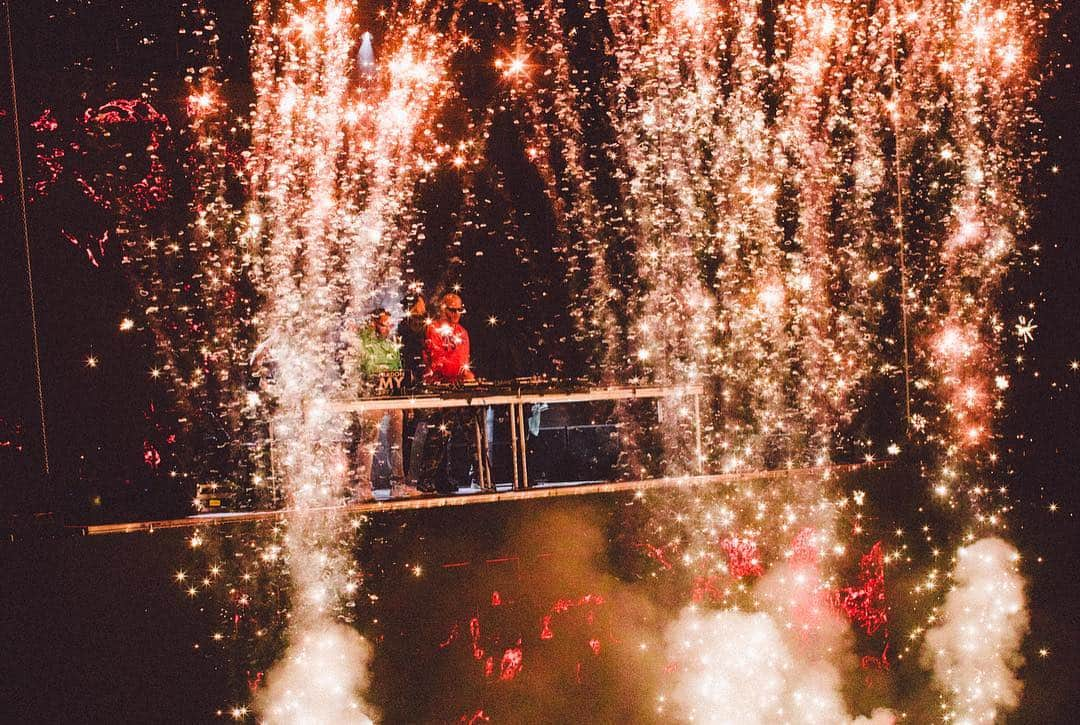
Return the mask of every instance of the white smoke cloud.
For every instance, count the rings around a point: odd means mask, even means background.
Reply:
[[[346,491],[357,483],[350,474],[346,431],[348,419],[324,403],[353,395],[357,367],[345,351],[344,330],[370,308],[377,295],[398,283],[401,247],[409,226],[397,223],[408,207],[419,169],[412,161],[426,114],[441,98],[444,50],[440,43],[414,43],[411,32],[389,40],[378,63],[388,71],[386,82],[367,79],[363,96],[374,103],[362,121],[357,115],[353,59],[358,11],[339,0],[317,0],[303,3],[255,3],[252,33],[252,81],[256,97],[251,146],[252,174],[248,216],[261,221],[252,227],[253,277],[263,298],[258,325],[269,375],[263,379],[275,441],[275,475],[292,510],[285,545],[292,584],[288,647],[281,662],[269,671],[267,687],[256,703],[260,719],[276,723],[371,723],[361,695],[366,685],[369,649],[358,633],[339,623],[336,614],[356,591],[348,530],[321,509],[340,504]],[[420,3],[397,18],[405,28],[425,29],[435,20]],[[280,32],[297,27],[318,27],[319,33]],[[370,66],[374,58],[361,54],[360,65]]]
[[[308,623],[300,629],[296,640],[291,643],[284,658],[268,672],[265,689],[259,693],[258,708],[262,716],[262,722],[295,725],[338,723],[345,725],[371,725],[373,720],[361,695],[367,684],[367,667],[371,654],[370,646],[356,631],[345,625],[322,620]]]
[[[1015,709],[1023,685],[1014,672],[1023,663],[1020,647],[1029,623],[1023,579],[1018,570],[1019,553],[1012,545],[998,538],[985,538],[959,550],[953,574],[954,588],[948,593],[940,613],[939,623],[927,632],[923,653],[923,665],[932,668],[934,679],[950,698],[957,725],[994,722],[999,712]]]
[[[839,664],[850,655],[850,632],[845,622],[814,593],[820,588],[815,568],[779,565],[754,588],[764,605],[776,612],[745,612],[733,609],[707,611],[689,606],[667,631],[667,655],[677,663],[674,686],[668,697],[680,715],[695,723],[750,725],[784,723],[811,725],[832,724],[890,725],[896,721],[892,711],[876,709],[870,717],[852,717],[842,694],[843,677]]]

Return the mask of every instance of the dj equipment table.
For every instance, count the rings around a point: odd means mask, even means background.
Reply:
[[[589,388],[574,390],[543,390],[534,385],[516,387],[512,384],[455,387],[414,396],[387,397],[344,400],[330,400],[318,403],[326,411],[340,413],[375,411],[504,406],[509,407],[509,428],[512,457],[514,463],[513,490],[522,490],[529,487],[524,406],[537,403],[558,404],[643,399],[691,398],[693,403],[693,419],[698,473],[703,473],[703,453],[700,400],[704,390],[701,384],[674,386],[620,386]],[[476,424],[477,450],[481,489],[494,489],[484,458],[484,433]]]

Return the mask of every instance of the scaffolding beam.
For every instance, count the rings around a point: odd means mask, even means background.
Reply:
[[[633,492],[655,489],[737,484],[741,482],[771,480],[793,477],[804,477],[884,467],[886,463],[862,463],[793,469],[787,469],[605,482],[578,482],[535,486],[528,489],[426,496],[305,508],[290,508],[272,511],[228,512],[195,515],[181,518],[119,523],[66,526],[87,535],[99,535],[153,532],[160,529],[179,529],[262,521],[272,521],[311,516],[346,516],[459,506],[535,500],[557,497]]]

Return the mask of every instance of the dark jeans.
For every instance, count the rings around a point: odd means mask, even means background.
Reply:
[[[484,481],[486,486],[490,486],[490,463],[487,456],[486,435],[484,429],[484,408],[446,408],[433,411],[425,418],[426,430],[417,486],[420,490],[453,493],[461,483],[480,483]],[[452,466],[451,446],[454,440],[464,441],[470,454],[465,475],[453,475]],[[482,456],[483,474],[478,467],[477,442],[479,434]],[[471,469],[473,476],[467,475]]]

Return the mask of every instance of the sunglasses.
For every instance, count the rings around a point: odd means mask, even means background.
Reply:
[[[460,313],[464,314],[466,310],[464,307],[446,307],[446,311],[454,313]]]

